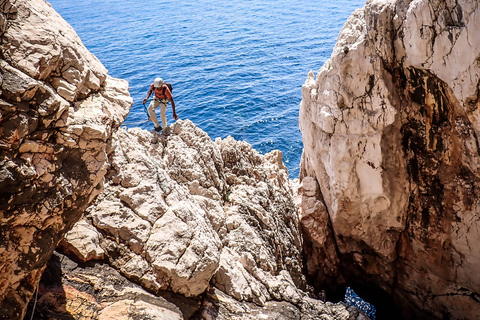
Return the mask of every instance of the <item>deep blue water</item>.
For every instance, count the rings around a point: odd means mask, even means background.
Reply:
[[[376,307],[363,299],[354,292],[354,290],[347,286],[346,290],[344,302],[359,309],[372,320],[376,320]]]
[[[298,177],[302,146],[301,135],[298,125],[298,112],[301,99],[301,87],[311,69],[315,74],[330,56],[339,32],[349,15],[364,4],[365,0],[300,1],[288,0],[192,0],[184,1],[162,0],[139,1],[125,0],[49,0],[51,4],[75,29],[88,49],[94,53],[107,68],[112,76],[125,79],[130,83],[130,91],[135,103],[125,123],[135,123],[147,120],[141,102],[155,77],[159,76],[173,85],[173,93],[180,119],[189,119],[208,133],[212,138],[232,136],[238,140],[245,140],[263,154],[277,148],[281,150],[291,178]],[[145,129],[154,129],[151,122],[128,125],[139,126]],[[170,106],[167,115],[170,124],[172,119]]]

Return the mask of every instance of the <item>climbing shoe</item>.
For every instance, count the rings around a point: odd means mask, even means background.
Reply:
[[[159,127],[155,127],[155,131],[158,132],[162,131],[163,128],[160,126]]]

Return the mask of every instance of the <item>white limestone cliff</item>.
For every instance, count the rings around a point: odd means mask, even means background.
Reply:
[[[479,108],[480,10],[476,1],[377,0],[369,2],[349,18],[341,32],[331,57],[315,76],[310,72],[303,87],[299,119],[304,145],[300,177],[314,178],[322,192],[315,198],[325,203],[328,218],[322,226],[304,225],[308,233],[314,233],[317,228],[331,229],[331,238],[338,251],[337,267],[346,266],[346,280],[376,286],[392,295],[403,309],[406,317],[417,316],[423,312],[429,316],[474,319],[480,312],[480,278],[476,273],[480,265],[480,248],[474,244],[480,240],[479,209]],[[323,256],[334,262],[337,253],[313,243],[309,261]],[[309,272],[320,285],[329,278],[320,264],[309,264]]]

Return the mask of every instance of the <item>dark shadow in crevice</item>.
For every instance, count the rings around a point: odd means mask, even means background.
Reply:
[[[32,319],[37,320],[47,320],[51,319],[66,320],[76,320],[73,316],[66,311],[66,294],[62,285],[62,262],[60,256],[53,254],[51,258],[48,262],[39,284],[37,288],[38,292],[33,297],[28,306],[24,320],[28,320]]]

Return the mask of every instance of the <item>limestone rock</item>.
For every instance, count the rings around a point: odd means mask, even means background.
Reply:
[[[169,289],[187,296],[197,296],[207,289],[211,280],[222,290],[240,300],[253,301],[261,305],[272,299],[300,302],[303,294],[297,289],[305,286],[302,269],[299,222],[287,173],[278,150],[262,157],[250,145],[230,138],[213,141],[190,121],[178,121],[171,128],[172,134],[167,137],[135,128],[128,131],[121,129],[115,133],[109,158],[111,163],[103,191],[87,212],[86,219],[100,234],[98,242],[111,264],[126,276],[152,291]],[[65,245],[71,248],[77,247],[75,232],[66,235]],[[86,259],[81,248],[69,250],[80,254],[80,259]]]
[[[364,319],[357,309],[340,304],[327,304],[310,298],[303,290],[307,287],[302,272],[300,224],[287,171],[281,160],[281,153],[277,151],[261,156],[248,144],[231,138],[212,140],[190,121],[178,120],[171,128],[171,134],[167,136],[135,128],[129,130],[119,129],[114,135],[109,159],[111,164],[106,177],[105,188],[87,212],[85,218],[73,230],[85,227],[85,223],[98,231],[88,244],[88,237],[80,244],[76,238],[77,232],[71,231],[66,235],[63,246],[80,259],[85,259],[85,247],[96,247],[98,243],[108,263],[128,279],[157,294],[162,294],[167,290],[200,300],[196,318],[208,319],[222,309],[219,319],[257,319],[258,315],[266,319],[298,317],[314,319],[321,315],[326,319]],[[119,312],[129,304],[123,301],[111,309]],[[154,311],[144,314],[147,319],[155,319]],[[276,310],[276,305],[282,305],[281,310]]]
[[[132,103],[126,81],[111,78],[100,62],[84,47],[72,28],[43,0],[0,0],[1,59],[0,64],[0,200],[0,318],[20,319],[37,311],[37,318],[111,319],[190,319],[197,311],[206,315],[212,312],[205,292],[220,288],[226,292],[215,294],[229,299],[228,308],[240,308],[268,318],[278,317],[273,300],[281,300],[282,309],[302,317],[303,313],[330,319],[363,319],[359,312],[342,304],[332,305],[310,299],[304,291],[306,284],[303,269],[300,224],[287,171],[278,150],[262,156],[246,143],[229,138],[212,141],[208,135],[189,121],[180,121],[173,125],[169,137],[137,129],[119,129]],[[60,249],[74,256],[79,264],[53,252],[66,233]],[[25,310],[36,289],[38,294],[38,309]],[[50,257],[50,262],[41,285],[37,285]],[[246,313],[237,313],[231,317],[243,317]]]
[[[124,120],[132,103],[126,81],[111,78],[100,62],[85,48],[72,28],[43,0],[2,0],[0,4],[1,51],[0,68],[0,232],[2,239],[0,246],[0,317],[22,320],[26,305],[30,299],[47,261],[60,240],[79,218],[92,199],[101,191],[103,178],[107,165],[107,147],[112,134]]]
[[[295,190],[298,198],[299,196],[299,210],[304,240],[307,245],[304,246],[305,254],[309,258],[306,262],[306,267],[308,275],[313,279],[313,284],[320,288],[326,286],[334,290],[336,286],[344,283],[343,277],[339,270],[340,264],[339,258],[336,251],[336,241],[331,228],[330,218],[321,197],[320,189],[316,180],[312,177],[305,177]]]
[[[44,81],[48,80],[61,97],[70,102],[74,101],[78,96],[85,97],[92,91],[98,91],[107,77],[107,70],[92,53],[87,50],[71,26],[44,0],[15,1],[3,0],[1,4],[3,15],[9,23],[6,24],[5,32],[2,31],[2,55],[7,63],[19,70],[27,76],[37,80]]]
[[[91,319],[116,320],[120,319],[131,320],[143,319],[147,320],[202,319],[227,319],[231,320],[240,319],[327,319],[364,320],[368,319],[358,310],[343,303],[326,303],[306,297],[301,302],[294,304],[283,301],[268,301],[263,307],[250,302],[242,302],[237,300],[217,289],[210,287],[205,294],[197,298],[186,298],[182,295],[166,291],[160,291],[154,296],[137,285],[125,279],[122,275],[105,263],[101,262],[76,263],[58,252],[54,253],[48,264],[39,286],[39,292],[36,303],[31,301],[26,316],[30,318],[34,311],[34,319],[58,319],[69,318],[87,320]]]
[[[401,307],[406,318],[422,316],[473,319],[480,313],[480,278],[476,273],[480,265],[480,252],[478,246],[471,245],[480,239],[479,210],[479,169],[478,136],[480,67],[478,63],[480,12],[478,1],[398,1],[371,0],[349,18],[340,34],[332,55],[315,77],[311,72],[303,86],[299,120],[304,144],[300,178],[315,178],[322,192],[314,198],[308,197],[304,206],[311,207],[312,202],[323,201],[330,219],[307,219],[304,224],[307,234],[313,235],[306,246],[312,248],[319,242],[315,234],[324,234],[329,222],[347,281],[373,285],[392,295]],[[308,261],[318,261],[329,254],[327,246],[322,249],[308,251]],[[318,273],[318,283],[326,280],[321,262],[308,265],[309,272]]]
[[[83,220],[79,220],[71,230],[67,232],[66,236],[69,240],[69,242],[63,241],[60,244],[64,252],[70,252],[70,254],[78,258],[80,261],[85,262],[92,260],[103,260],[105,257],[105,251],[101,248],[99,243],[101,234],[87,222]]]

